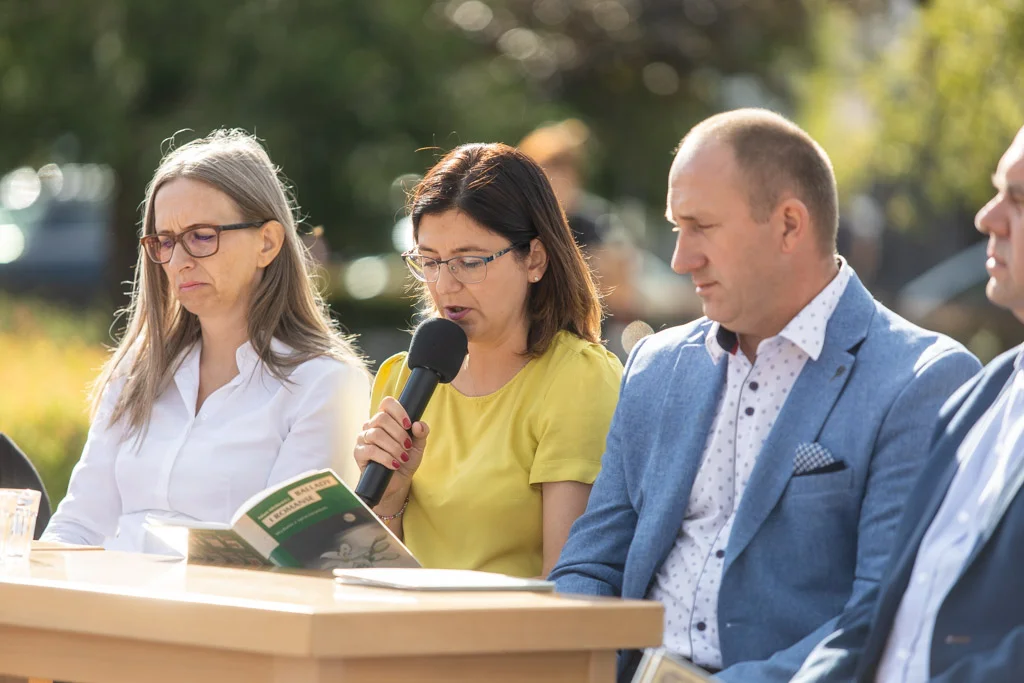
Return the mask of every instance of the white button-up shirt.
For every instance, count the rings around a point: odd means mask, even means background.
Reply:
[[[840,258],[840,270],[834,279],[775,336],[761,341],[752,364],[738,348],[737,336],[714,322],[705,339],[707,351],[715,364],[728,357],[727,380],[694,482],[678,538],[656,576],[648,596],[665,604],[665,648],[700,665],[714,670],[722,667],[717,606],[727,544],[739,504],[758,455],[796,380],[808,359],[818,359],[824,343],[826,326],[850,280],[852,269]]]
[[[350,478],[355,438],[369,411],[369,378],[363,369],[328,357],[314,358],[293,369],[285,382],[274,378],[247,341],[235,352],[239,375],[210,395],[197,413],[200,342],[187,351],[172,381],[154,404],[148,429],[141,438],[126,438],[123,423],[109,425],[109,417],[124,383],[123,379],[112,381],[102,399],[81,458],[73,471],[67,494],[46,529],[43,540],[105,546],[109,549],[147,552],[166,549],[143,527],[147,515],[227,523],[244,501],[269,486],[311,469],[330,467]],[[288,353],[290,348],[275,340],[272,347],[279,353]]]
[[[1017,468],[1024,455],[1024,373],[1021,369],[1022,358],[1017,357],[1014,372],[1000,396],[969,432],[957,451],[958,469],[937,512],[923,538],[916,557],[911,579],[901,600],[876,677],[878,683],[922,683],[930,678],[930,660],[936,616],[946,597],[964,570],[978,540],[983,535],[994,506],[1010,473]]]

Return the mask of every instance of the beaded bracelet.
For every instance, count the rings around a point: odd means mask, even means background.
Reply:
[[[402,506],[398,512],[394,514],[390,515],[384,515],[378,514],[379,519],[385,522],[391,521],[399,518],[403,516],[409,503],[410,498],[408,494]]]

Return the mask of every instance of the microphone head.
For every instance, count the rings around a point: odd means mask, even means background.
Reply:
[[[425,368],[437,373],[441,383],[449,383],[454,380],[460,370],[468,351],[468,339],[461,327],[452,321],[442,318],[433,318],[424,322],[416,329],[410,345],[407,362],[410,369]]]

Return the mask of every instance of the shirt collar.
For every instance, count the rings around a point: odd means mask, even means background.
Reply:
[[[238,377],[243,381],[248,379],[256,370],[258,365],[262,362],[251,341],[247,341],[236,349],[236,362],[239,372]],[[276,338],[272,338],[270,344],[270,350],[277,355],[289,355],[294,351],[291,347]]]
[[[786,339],[801,349],[813,360],[817,360],[823,348],[827,323],[837,306],[852,276],[853,271],[842,256],[837,256],[839,271],[829,284],[790,321],[777,336]],[[738,335],[717,323],[713,322],[705,338],[705,346],[713,363],[717,364],[726,353],[735,354],[739,349]]]
[[[183,393],[191,394],[194,386],[197,392],[199,377],[199,362],[202,343],[198,341],[181,353],[181,359],[175,372],[174,379],[183,389]],[[258,354],[250,341],[246,341],[236,349],[236,362],[239,372],[232,383],[246,381],[255,374],[262,362]],[[288,355],[294,352],[292,348],[276,338],[272,338],[270,347],[273,352],[279,355]]]

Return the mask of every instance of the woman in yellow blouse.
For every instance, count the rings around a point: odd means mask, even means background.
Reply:
[[[404,352],[384,362],[374,382],[372,404],[380,407],[358,436],[355,457],[361,470],[373,459],[396,472],[376,511],[405,542],[424,566],[486,570],[522,576],[547,575],[555,563],[573,522],[584,510],[599,467],[607,432],[617,400],[622,364],[599,343],[601,309],[594,282],[543,171],[519,151],[501,144],[470,144],[454,149],[432,168],[413,194],[411,212],[416,247],[403,256],[411,272],[424,286],[424,299],[435,314],[458,323],[467,334],[470,353],[452,384],[438,386],[420,421],[412,424],[397,399],[409,375]]]

